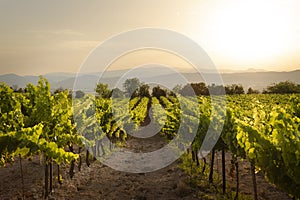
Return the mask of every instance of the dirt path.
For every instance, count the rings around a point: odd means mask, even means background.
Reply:
[[[62,171],[64,179],[61,186],[54,179],[54,190],[49,199],[70,199],[81,200],[90,199],[112,200],[116,199],[129,200],[145,200],[158,199],[169,200],[184,199],[188,200],[199,199],[197,193],[201,192],[199,188],[195,189],[191,188],[187,183],[189,178],[183,171],[178,168],[178,161],[163,169],[153,172],[136,174],[117,171],[105,166],[98,161],[94,161],[89,168],[84,163],[80,172],[76,171],[74,178],[72,180],[67,176],[68,166],[62,166]],[[42,199],[43,193],[43,168],[38,156],[31,161],[24,160],[23,163],[25,183],[25,199]],[[21,199],[22,195],[22,188],[19,165],[17,161],[13,166],[8,166],[0,169],[0,200],[13,199]],[[140,139],[132,138],[127,141],[127,148],[135,152],[148,151],[152,151],[160,148],[165,145],[164,139],[157,135],[150,138],[144,139]],[[287,195],[264,181],[262,175],[258,175],[259,199],[290,199]],[[241,192],[248,194],[252,194],[252,187],[251,176],[249,172],[247,162],[241,165]],[[216,168],[220,168],[220,158],[218,155]],[[229,171],[230,165],[230,158],[227,159],[227,168]],[[57,171],[54,171],[55,176]],[[230,176],[227,180],[230,181]]]
[[[186,184],[186,176],[184,172],[177,167],[178,162],[158,171],[147,173],[135,174],[116,171],[102,164],[98,161],[94,161],[89,168],[84,163],[81,171],[76,173],[73,179],[65,178],[62,185],[58,185],[56,180],[54,186],[54,191],[50,199],[110,199],[131,199],[181,199],[196,199],[196,192]],[[36,156],[33,161],[23,161],[24,174],[25,180],[25,195],[26,199],[42,199],[43,167],[39,164],[39,160]],[[8,166],[0,169],[0,177],[1,181],[0,190],[0,199],[18,199],[21,195],[22,188],[18,162],[12,166]],[[163,138],[157,135],[148,139],[137,139],[133,138],[128,141],[127,147],[135,152],[139,152],[143,150],[148,151],[152,151],[159,148],[164,145]],[[62,176],[69,177],[66,173],[67,169],[66,166]]]
[[[127,200],[134,199],[138,200],[149,199],[196,199],[196,193],[185,183],[187,176],[177,166],[177,162],[161,170],[149,173],[139,173],[141,174],[128,173],[116,171],[95,161],[90,168],[86,168],[75,177],[72,181],[74,186],[73,191],[69,190],[73,187],[64,189],[69,192],[64,194],[60,192],[57,197],[68,199],[122,199]],[[127,144],[127,148],[132,150],[133,152],[152,151],[159,148],[164,145],[163,138],[156,136],[146,139],[141,139],[131,138]]]

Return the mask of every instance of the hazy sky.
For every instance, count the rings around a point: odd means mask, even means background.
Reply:
[[[100,0],[96,1],[70,0],[28,0],[24,1],[10,0],[0,0],[0,74],[11,73],[36,75],[54,72],[72,72],[76,73],[80,66],[91,50],[104,40],[118,33],[137,28],[146,27],[164,28],[173,30],[188,36],[199,44],[208,54],[219,69],[241,69],[254,68],[279,71],[300,69],[300,0],[290,0],[253,0],[249,1],[235,0],[187,0],[183,1],[175,0],[112,0],[108,1]],[[134,55],[130,59],[123,59],[123,63],[117,63],[121,66],[131,66]],[[158,62],[160,57],[164,61],[169,55],[152,56]],[[140,63],[144,60],[139,55]],[[179,60],[177,65],[181,65]]]

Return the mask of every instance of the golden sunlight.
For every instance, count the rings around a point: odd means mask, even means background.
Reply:
[[[289,15],[289,10],[285,6],[283,1],[262,1],[254,0],[252,1],[235,1],[232,3],[219,8],[213,20],[213,29],[212,34],[213,44],[217,50],[230,59],[243,62],[253,62],[274,59],[279,55],[287,52],[292,45],[291,36],[292,32],[290,29],[292,16]]]

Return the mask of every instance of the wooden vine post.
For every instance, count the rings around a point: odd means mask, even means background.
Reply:
[[[210,168],[209,179],[209,183],[213,183],[213,170],[214,164],[215,150],[213,149],[211,153],[211,159]]]
[[[254,161],[251,161],[251,170],[253,185],[254,196],[254,200],[258,200],[257,189],[256,177],[255,170],[255,165]]]
[[[238,199],[239,189],[239,165],[238,160],[239,159],[235,158],[235,162],[236,174],[236,194],[234,200],[237,200]]]
[[[226,192],[226,172],[225,163],[226,165],[225,161],[226,157],[225,156],[225,151],[223,148],[221,152],[222,152],[222,191],[224,195]]]
[[[48,183],[49,177],[49,167],[47,159],[45,159],[45,170],[44,175],[45,173],[44,191],[45,189],[44,198],[46,199],[48,197],[49,193],[48,187],[49,185],[49,181]]]

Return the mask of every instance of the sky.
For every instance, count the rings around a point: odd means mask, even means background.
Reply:
[[[203,48],[219,70],[245,70],[249,68],[278,71],[288,71],[300,69],[300,0],[253,0],[249,1],[243,0],[171,0],[125,0],[96,1],[92,0],[87,1],[79,0],[28,0],[24,1],[10,0],[0,0],[0,74],[14,73],[21,75],[38,75],[56,72],[69,72],[76,73],[91,51],[98,45],[112,36],[129,30],[146,27],[152,27],[172,30],[182,34],[193,40]],[[153,59],[156,63],[168,61],[169,65],[179,66],[183,69],[187,68],[186,63],[173,55],[154,51],[147,51],[129,55],[115,62],[111,70],[131,67],[138,64],[146,64]]]

